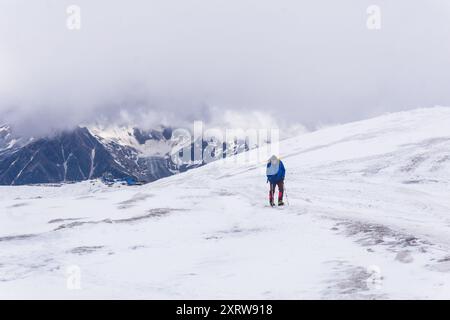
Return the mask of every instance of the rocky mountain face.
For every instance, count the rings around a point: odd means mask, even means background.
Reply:
[[[128,173],[126,169],[116,162],[106,148],[96,139],[90,133],[86,128],[78,128],[70,132],[64,132],[55,137],[49,138],[42,138],[31,142],[22,147],[7,152],[7,148],[0,157],[0,184],[7,185],[15,185],[41,183],[53,183],[69,181],[78,181],[101,177],[103,173],[108,172],[119,178],[125,177]]]
[[[136,181],[144,182],[150,182],[203,165],[203,161],[191,157],[191,161],[184,163],[175,163],[169,154],[175,149],[181,148],[177,141],[172,140],[172,130],[168,128],[147,131],[131,127],[78,127],[71,131],[63,132],[55,136],[28,140],[14,137],[9,127],[0,125],[0,185],[17,185],[51,183],[72,182],[105,177],[109,179],[123,179],[130,178]],[[225,144],[219,148],[223,155],[231,152],[236,153],[247,150],[244,143],[236,141],[234,145],[227,148]],[[207,141],[191,141],[191,147],[196,146],[205,149]]]

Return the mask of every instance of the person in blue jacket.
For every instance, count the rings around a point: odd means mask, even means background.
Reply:
[[[283,207],[284,203],[283,200],[284,188],[285,168],[283,162],[277,157],[274,154],[268,161],[266,170],[267,180],[270,184],[269,199],[271,206],[274,206],[274,197],[275,189],[278,185],[278,205]]]

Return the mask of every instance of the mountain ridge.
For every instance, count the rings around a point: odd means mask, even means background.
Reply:
[[[110,181],[119,179],[147,183],[203,165],[202,159],[194,159],[191,153],[191,160],[181,164],[172,160],[172,153],[180,152],[187,145],[172,139],[172,128],[162,126],[157,129],[143,130],[133,126],[79,126],[71,130],[66,130],[47,137],[25,139],[20,137],[14,137],[9,126],[0,126],[0,185],[15,185],[75,182],[91,179],[102,178]],[[225,144],[218,147],[217,152],[222,152],[223,156],[227,156],[231,152],[236,153],[248,150],[245,146],[245,142],[236,141],[233,149],[228,149]],[[190,148],[196,147],[204,150],[207,145],[206,141],[190,141]]]

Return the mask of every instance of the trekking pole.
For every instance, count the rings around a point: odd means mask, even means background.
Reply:
[[[284,186],[284,192],[286,195],[286,199],[288,206],[290,206],[288,196],[286,185],[285,183]]]

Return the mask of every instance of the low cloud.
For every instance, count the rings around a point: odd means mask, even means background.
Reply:
[[[381,30],[369,30],[366,25],[367,15],[366,10],[374,1],[352,1],[247,0],[237,1],[213,0],[172,0],[98,1],[1,0],[0,8],[0,122],[12,123],[19,131],[31,134],[43,134],[100,119],[112,122],[134,122],[146,127],[162,124],[175,126],[201,119],[214,125],[238,122],[244,125],[250,122],[263,122],[285,128],[303,124],[310,128],[323,124],[356,120],[384,112],[437,105],[450,105],[450,92],[446,86],[450,81],[450,13],[448,0],[420,0],[376,1],[381,13]],[[81,30],[69,31],[66,24],[68,6],[74,4],[81,8]]]

